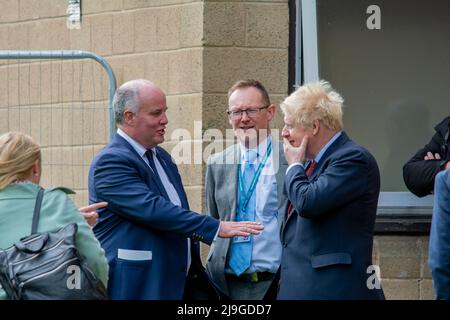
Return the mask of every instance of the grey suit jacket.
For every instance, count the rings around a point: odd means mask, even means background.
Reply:
[[[208,160],[205,189],[206,205],[209,215],[223,221],[234,221],[236,212],[238,187],[238,164],[240,163],[241,155],[239,144],[235,144],[222,152],[212,155]],[[230,239],[218,238],[212,245],[207,260],[206,269],[210,277],[219,288],[228,294],[228,289],[225,276],[225,267],[227,254],[230,244]],[[276,175],[278,202],[278,221],[280,228],[283,222],[287,205],[287,196],[283,189],[286,170],[288,165],[284,157],[283,146],[281,142],[273,138],[273,143],[272,160],[276,169],[278,167]]]

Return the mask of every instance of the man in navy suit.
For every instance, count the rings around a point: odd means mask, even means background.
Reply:
[[[199,284],[207,280],[199,256],[199,240],[211,244],[216,237],[230,237],[242,235],[258,234],[262,227],[254,222],[221,222],[211,217],[190,211],[187,199],[178,170],[169,154],[157,145],[164,141],[165,129],[168,123],[166,97],[163,91],[154,84],[146,80],[133,80],[124,84],[116,91],[113,102],[117,128],[117,133],[111,142],[96,157],[92,162],[89,174],[89,194],[91,203],[106,201],[110,204],[105,208],[99,210],[99,219],[94,228],[94,232],[105,251],[110,268],[108,287],[110,299],[191,299],[192,288],[185,283]]]
[[[285,156],[289,166],[286,172],[285,187],[289,201],[286,211],[286,219],[281,231],[283,248],[281,264],[281,278],[278,299],[385,299],[377,274],[378,266],[372,266],[373,235],[380,185],[379,169],[374,158],[367,150],[353,142],[342,129],[342,98],[325,80],[301,86],[281,103],[285,125],[282,133],[284,140]]]

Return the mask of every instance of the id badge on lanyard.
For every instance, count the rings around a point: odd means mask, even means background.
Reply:
[[[244,190],[242,182],[243,180],[242,173],[239,165],[238,169],[239,173],[239,179],[238,183],[239,189],[239,206],[238,213],[239,217],[244,218],[239,220],[244,222],[245,217],[248,217],[248,214],[245,213],[248,207],[248,204],[253,193],[255,191],[256,185],[262,170],[266,163],[270,155],[272,149],[271,147],[271,142],[268,146],[266,154],[264,158],[259,165],[254,177],[250,185],[248,192],[244,195]],[[235,243],[243,243],[251,241],[251,236],[235,236],[232,241]]]
[[[241,243],[250,242],[250,236],[237,236],[233,237],[233,243]]]

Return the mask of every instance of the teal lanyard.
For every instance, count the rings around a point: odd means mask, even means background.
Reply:
[[[244,201],[240,203],[240,209],[242,213],[246,210],[251,197],[255,189],[260,175],[269,157],[272,150],[272,147],[271,142],[269,142],[266,154],[263,160],[261,161],[253,178],[247,193],[246,193]],[[241,165],[238,166],[239,174],[239,184],[238,182],[239,190],[239,194],[242,195],[245,193],[243,183],[243,178],[242,174]],[[239,198],[241,199],[241,195]]]

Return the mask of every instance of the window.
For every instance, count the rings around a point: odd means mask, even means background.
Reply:
[[[295,66],[295,78],[291,81],[298,84],[319,79],[327,79],[344,98],[344,127],[352,139],[369,149],[377,159],[381,175],[381,191],[379,205],[379,214],[431,215],[433,197],[418,198],[408,191],[403,181],[402,166],[415,152],[429,141],[434,132],[434,126],[450,113],[450,20],[448,16],[450,9],[450,0],[425,1],[421,0],[396,1],[388,0],[299,0],[291,2],[291,13],[295,9],[295,46],[291,46],[291,66],[293,59]],[[368,29],[367,21],[373,14],[365,12],[370,5],[376,5],[380,8],[379,21],[381,29]]]

